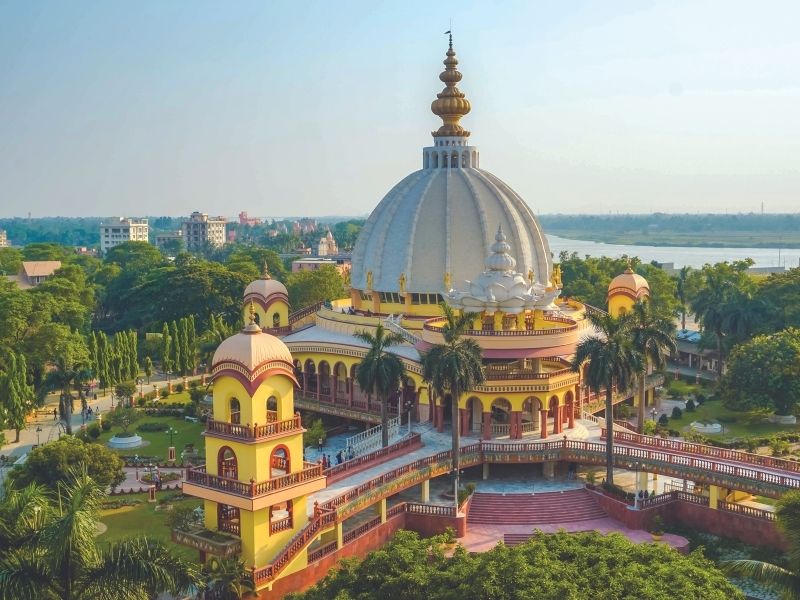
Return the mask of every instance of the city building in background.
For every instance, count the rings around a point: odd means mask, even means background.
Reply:
[[[147,219],[135,219],[123,217],[115,217],[100,223],[100,249],[104,255],[108,250],[125,242],[134,241],[149,242],[149,225]]]
[[[6,276],[7,279],[16,283],[19,288],[24,289],[35,287],[53,275],[62,265],[61,261],[23,261],[19,273],[15,275]]]
[[[7,237],[7,232],[4,230],[0,229],[0,248],[4,247],[8,247],[9,245]]]
[[[170,231],[158,233],[155,237],[154,243],[159,250],[166,251],[171,250],[176,252],[183,248],[183,233],[181,229],[176,231]]]
[[[332,234],[329,228],[325,236],[321,238],[318,245],[317,256],[323,257],[338,254],[339,250],[336,242],[332,235]]]
[[[216,217],[209,217],[207,213],[193,212],[188,219],[184,220],[182,224],[182,234],[187,250],[197,250],[207,246],[216,247],[221,247],[226,242],[226,219],[220,216]]]
[[[333,257],[305,258],[296,259],[292,261],[292,272],[308,270],[317,270],[321,267],[327,265],[334,266],[341,276],[346,276],[351,271],[351,259],[349,255],[338,255]]]

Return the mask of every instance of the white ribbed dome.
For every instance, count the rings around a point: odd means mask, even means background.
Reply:
[[[526,275],[532,270],[537,283],[548,285],[552,268],[549,246],[534,214],[521,197],[499,179],[487,171],[472,167],[460,168],[437,168],[433,167],[412,173],[395,186],[372,212],[359,237],[353,253],[351,280],[354,289],[368,290],[367,273],[372,273],[372,290],[398,293],[401,273],[405,275],[405,292],[437,293],[445,291],[445,278],[447,273],[452,287],[474,277],[495,242],[495,233],[500,225],[506,233],[511,255],[517,258],[516,269]]]

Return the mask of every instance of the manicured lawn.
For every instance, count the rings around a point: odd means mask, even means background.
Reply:
[[[175,544],[171,540],[171,533],[166,524],[166,518],[169,513],[165,510],[156,511],[157,504],[151,504],[147,502],[147,494],[133,494],[120,496],[108,497],[112,501],[116,499],[141,500],[141,504],[114,509],[102,510],[100,514],[100,521],[108,527],[107,531],[99,535],[97,539],[101,544],[114,542],[129,537],[144,535],[165,542],[179,554],[190,560],[197,562],[199,557],[197,551]],[[187,504],[193,507],[201,506],[203,501],[196,499],[185,499],[173,502],[174,506]],[[175,492],[163,491],[159,495],[174,494]]]
[[[129,427],[129,432],[136,431],[150,444],[134,449],[116,450],[120,455],[127,456],[139,455],[140,456],[157,457],[166,461],[170,437],[165,431],[152,432],[138,430],[144,423],[160,423],[175,429],[178,433],[174,435],[174,441],[179,461],[181,452],[186,444],[194,444],[197,451],[203,456],[204,448],[204,438],[201,434],[204,429],[204,424],[199,422],[195,423],[186,421],[183,417],[167,416],[145,416]],[[105,443],[116,433],[122,430],[118,427],[114,427],[108,432],[103,431],[98,439],[101,443]]]
[[[688,430],[690,423],[694,421],[717,421],[723,426],[723,431],[718,434],[705,434],[712,438],[725,439],[740,438],[754,436],[769,436],[780,432],[800,430],[799,426],[791,426],[774,424],[763,421],[750,420],[748,413],[732,411],[724,407],[721,401],[711,401],[698,406],[694,412],[685,411],[680,419],[674,419],[670,418],[668,427],[679,431]]]

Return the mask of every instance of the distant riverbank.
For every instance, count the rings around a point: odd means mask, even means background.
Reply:
[[[740,260],[749,258],[754,259],[756,267],[772,267],[783,266],[790,268],[800,266],[800,248],[769,248],[749,247],[745,248],[725,247],[660,246],[654,245],[613,244],[577,239],[573,239],[547,234],[547,238],[552,252],[556,260],[561,251],[575,252],[582,257],[586,255],[615,257],[627,256],[638,257],[644,262],[674,263],[675,269],[687,265],[698,269],[707,263]]]
[[[699,235],[695,233],[661,232],[651,232],[639,234],[564,229],[545,226],[546,231],[563,238],[611,244],[641,246],[664,247],[727,248],[773,248],[800,249],[800,234],[785,234],[778,236],[770,232],[707,232]]]

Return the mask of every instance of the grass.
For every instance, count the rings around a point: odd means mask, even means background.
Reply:
[[[164,510],[155,511],[157,504],[147,503],[147,494],[131,494],[121,498],[142,500],[140,504],[133,506],[102,510],[100,514],[100,521],[108,527],[107,531],[99,535],[97,539],[102,544],[115,542],[126,538],[145,534],[149,537],[163,542],[172,548],[180,555],[187,559],[198,562],[198,554],[196,550],[175,544],[171,540],[171,532],[166,523],[168,511]],[[193,507],[202,506],[202,501],[197,499],[185,499],[173,502],[174,506],[187,504]],[[160,492],[163,494],[175,492]]]
[[[728,409],[719,401],[710,401],[698,406],[694,412],[683,411],[681,419],[674,419],[670,418],[668,428],[679,430],[687,429],[692,421],[713,421],[720,422],[724,430],[718,434],[704,434],[711,438],[722,439],[730,439],[754,436],[767,436],[786,431],[798,431],[799,427],[776,424],[758,421],[756,417],[751,417],[750,413],[733,411]]]
[[[196,450],[203,456],[204,448],[204,439],[202,435],[204,424],[185,421],[183,417],[167,416],[145,416],[129,427],[129,431],[136,431],[138,427],[144,423],[162,423],[172,427],[178,432],[174,437],[174,442],[179,459],[181,450],[187,444],[194,444]],[[132,456],[137,455],[158,457],[166,461],[170,438],[166,432],[139,432],[144,441],[150,442],[148,445],[133,449],[115,450],[122,456]],[[103,443],[107,442],[114,434],[123,431],[118,427],[113,427],[107,432],[103,431],[97,441]]]

